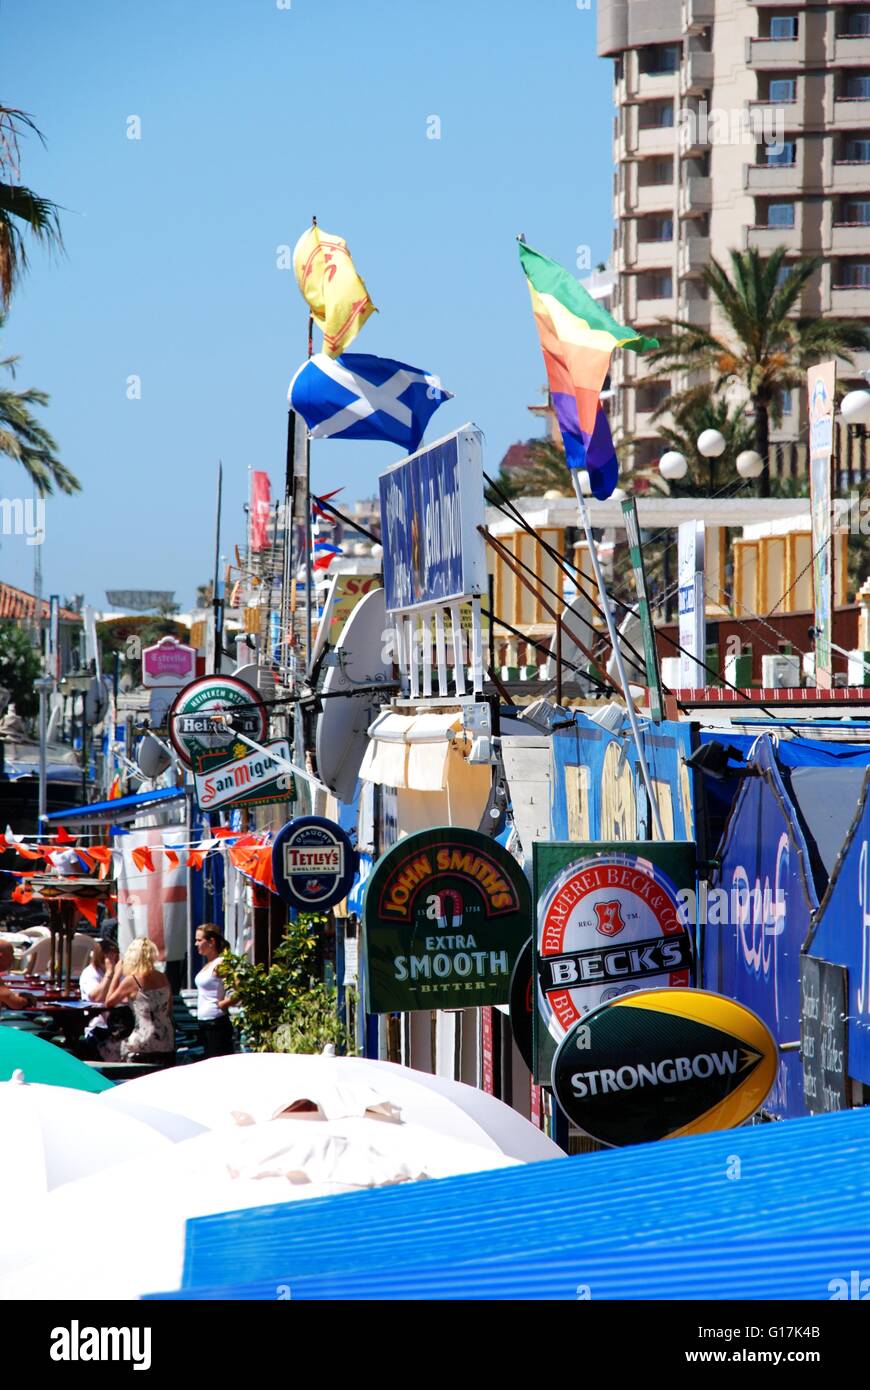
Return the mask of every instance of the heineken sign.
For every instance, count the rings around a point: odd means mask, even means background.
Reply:
[[[569,1030],[589,1009],[641,988],[687,987],[692,983],[693,955],[687,912],[679,898],[680,889],[695,888],[695,843],[624,842],[575,844],[534,843],[534,858],[538,913],[535,952],[536,1014],[536,1080],[546,1082],[555,1049]]]
[[[507,1003],[514,966],[531,929],[531,898],[528,883],[517,861],[497,842],[476,831],[455,827],[443,827],[418,832],[399,841],[379,860],[367,884],[363,911],[368,1011],[375,1013],[457,1008]]]
[[[663,989],[629,994],[593,1009],[564,1036],[554,1059],[551,1078],[554,1094],[563,1111],[586,1135],[608,1146],[620,1146],[732,1128],[744,1123],[764,1102],[774,1082],[778,1066],[778,1046],[763,1022],[743,1005],[719,995],[699,990],[674,991]]]
[[[276,891],[290,905],[301,911],[325,911],[346,897],[353,884],[357,867],[357,855],[346,832],[336,823],[320,816],[307,816],[298,818],[284,825],[274,838],[272,856],[272,868]]]
[[[240,733],[257,742],[263,742],[268,726],[268,716],[261,697],[257,691],[245,682],[233,677],[215,675],[195,680],[181,690],[170,708],[167,718],[171,741],[182,761],[191,767],[197,767],[199,758],[222,753],[227,761],[245,754],[246,746],[236,736]],[[231,716],[231,726],[222,716]]]

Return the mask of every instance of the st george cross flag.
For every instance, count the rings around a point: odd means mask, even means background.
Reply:
[[[394,443],[410,454],[417,450],[432,414],[452,394],[444,389],[436,376],[404,363],[371,355],[349,354],[333,359],[323,354],[315,354],[296,373],[290,384],[288,398],[292,407],[306,422],[311,438],[336,438],[356,440],[380,440]]]
[[[122,840],[118,873],[118,893],[119,945],[122,953],[134,938],[147,936],[156,946],[161,960],[181,960],[187,951],[187,901],[186,872],[180,865],[178,856],[174,855],[175,863],[164,851],[166,845],[178,839],[180,831],[178,826],[165,830],[155,827],[132,831]],[[149,849],[154,867],[152,872],[138,866],[134,858],[134,849]]]
[[[659,343],[617,323],[568,271],[522,242],[518,250],[528,284],[546,366],[552,402],[562,434],[568,467],[588,470],[592,495],[602,500],[609,497],[617,483],[618,469],[608,421],[600,403],[600,393],[606,378],[613,348],[620,347],[641,351],[657,347]]]

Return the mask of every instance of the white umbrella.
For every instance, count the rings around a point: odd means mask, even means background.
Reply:
[[[183,1263],[185,1222],[192,1217],[412,1181],[515,1165],[514,1159],[444,1137],[418,1126],[369,1117],[327,1121],[298,1116],[258,1124],[222,1129],[172,1146],[158,1158],[122,1164],[98,1176],[63,1186],[47,1196],[12,1255],[12,1273],[0,1281],[0,1299],[129,1298],[179,1287]],[[52,1232],[80,1222],[82,1212],[99,1208],[108,1189],[122,1201],[127,1193],[147,1194],[148,1208],[137,1230],[134,1258],[107,1263],[103,1248],[84,1246],[69,1266],[53,1257],[32,1262],[33,1248],[46,1243]]]
[[[140,1119],[100,1104],[98,1095],[69,1088],[42,1084],[28,1084],[20,1071],[9,1081],[0,1083],[0,1132],[2,1139],[3,1170],[17,1199],[12,1211],[20,1207],[19,1199],[27,1201],[63,1184],[102,1170],[135,1155],[156,1154],[171,1146],[170,1140]]]
[[[184,1115],[211,1129],[226,1127],[247,1120],[264,1122],[307,1100],[329,1117],[360,1116],[375,1109],[398,1111],[403,1120],[446,1136],[527,1162],[565,1156],[559,1147],[509,1106],[476,1088],[390,1063],[365,1059],[293,1054],[250,1053],[217,1058],[158,1072],[122,1084],[99,1096],[99,1103],[122,1110],[140,1103]]]

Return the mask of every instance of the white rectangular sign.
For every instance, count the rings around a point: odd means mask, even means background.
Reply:
[[[285,776],[289,779],[292,774],[288,773],[276,762],[276,757],[290,761],[289,743],[284,739],[269,744],[269,753],[253,751],[243,757],[204,772],[197,772],[194,776],[197,802],[202,810],[210,810],[238,799],[251,797],[257,789]]]
[[[700,521],[686,521],[678,527],[678,593],[680,661],[680,686],[684,689],[704,688],[707,684],[707,675],[703,663],[705,659],[705,566],[704,523]]]

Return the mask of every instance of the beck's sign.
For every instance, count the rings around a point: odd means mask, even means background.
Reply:
[[[531,929],[531,900],[527,882],[518,863],[499,843],[475,831],[454,827],[442,827],[416,833],[399,841],[379,860],[367,884],[363,912],[368,1010],[375,1013],[480,1006],[508,1002],[513,967]]]
[[[690,986],[693,967],[692,941],[678,893],[681,888],[694,887],[695,847],[693,843],[624,842],[609,844],[534,844],[535,885],[539,903],[535,951],[536,1013],[536,1080],[547,1082],[554,1051],[567,1031],[590,1009],[626,993],[645,988]]]
[[[346,897],[353,883],[357,867],[357,855],[346,832],[336,823],[319,816],[306,816],[290,821],[278,832],[273,843],[272,862],[273,876],[277,892],[290,905],[301,911],[325,911]]]
[[[197,803],[202,812],[231,804],[235,806],[261,804],[296,799],[295,778],[277,762],[276,758],[290,761],[290,752],[288,740],[274,740],[265,745],[269,752],[253,751],[228,763],[221,754],[203,757],[198,760],[198,770],[194,778]]]
[[[744,1123],[764,1102],[776,1077],[778,1046],[763,1022],[741,1004],[708,991],[660,989],[629,994],[593,1009],[564,1036],[553,1062],[551,1080],[556,1099],[567,1116],[588,1136],[608,1146],[619,1146],[732,1128]]]

